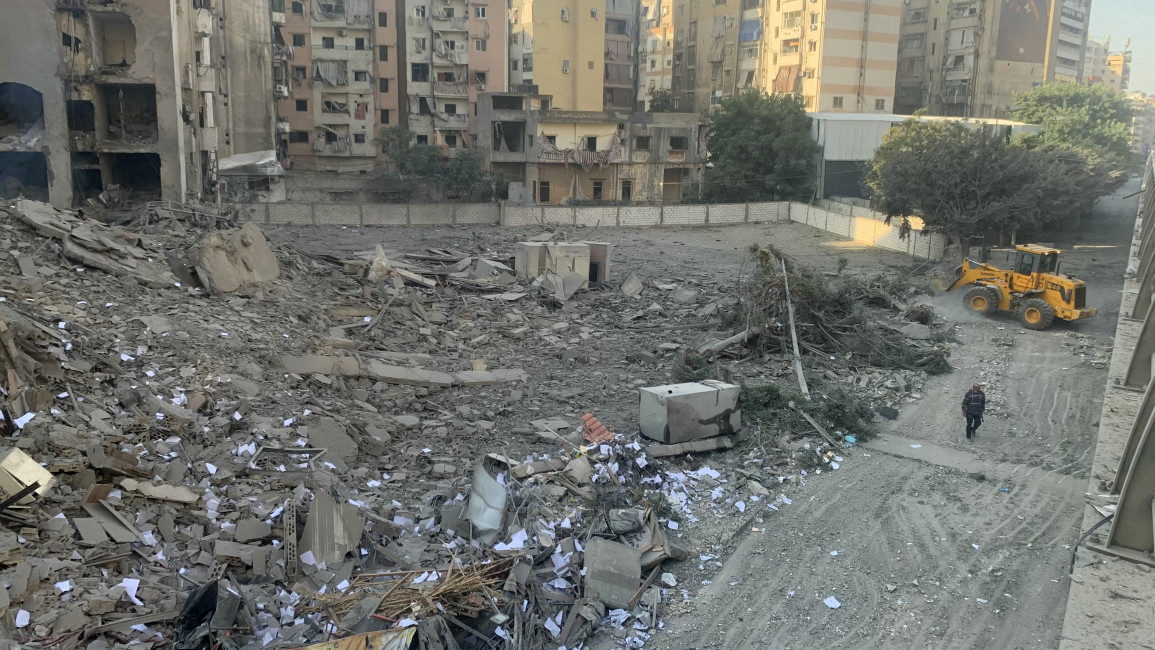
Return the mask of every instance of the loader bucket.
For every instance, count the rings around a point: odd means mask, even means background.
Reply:
[[[940,276],[933,276],[930,280],[930,284],[938,291],[948,291],[951,282]]]

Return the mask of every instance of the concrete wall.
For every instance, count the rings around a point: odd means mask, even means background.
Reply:
[[[224,8],[227,13],[224,30],[224,43],[228,64],[226,71],[229,118],[224,122],[230,126],[230,146],[226,148],[222,137],[220,157],[231,155],[276,149],[276,144],[273,135],[275,115],[274,101],[270,94],[272,86],[272,52],[265,38],[255,38],[269,33],[269,0],[244,0],[240,2],[231,1]]]

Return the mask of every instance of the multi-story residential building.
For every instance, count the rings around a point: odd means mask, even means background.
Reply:
[[[1091,6],[1091,0],[953,0],[949,2],[934,0],[911,0],[905,5],[898,57],[898,71],[895,112],[908,113],[923,108],[936,115],[1007,118],[1016,95],[1047,81],[1064,80],[1076,81],[1082,77],[1083,57]]]
[[[764,28],[763,48],[757,82],[760,87],[777,92],[793,92],[801,94],[809,111],[864,113],[891,113],[893,105],[900,25],[903,0],[776,0],[772,8],[768,2],[764,11]]]
[[[760,11],[755,0],[713,2],[694,0],[674,0],[674,19],[673,88],[675,107],[680,111],[701,111],[719,104],[722,98],[734,95],[739,88],[737,69],[740,19],[742,15]],[[749,7],[744,13],[743,5]]]
[[[509,22],[508,8],[506,2],[468,2],[464,0],[402,0],[404,18],[399,23],[399,42],[404,44],[401,62],[404,67],[404,82],[402,89],[405,99],[406,125],[418,143],[442,146],[448,154],[474,148],[476,133],[476,98],[481,93],[505,89],[508,82]]]
[[[1155,148],[1155,96],[1151,96],[1141,92],[1131,93],[1130,98],[1135,112],[1131,132],[1133,147],[1137,155],[1136,159],[1144,162]]]
[[[1084,51],[1082,83],[1086,85],[1105,85],[1118,88],[1119,83],[1118,78],[1112,79],[1113,72],[1107,65],[1107,61],[1110,51],[1110,36],[1103,40],[1088,38]]]
[[[1061,81],[1079,84],[1084,76],[1084,54],[1087,44],[1091,5],[1091,0],[1051,0],[1050,15],[1051,23],[1047,41],[1046,63],[1044,81]]]
[[[633,110],[638,92],[638,78],[636,69],[640,0],[520,0],[511,13],[511,55],[510,68],[514,85],[535,85],[541,96],[555,108],[586,111],[615,110]]]
[[[232,0],[226,15],[215,2],[176,5],[168,0],[23,0],[4,7],[11,26],[0,45],[0,56],[7,62],[0,83],[0,177],[0,194],[49,200],[59,207],[71,207],[115,185],[132,198],[183,201],[190,197],[216,199],[218,161],[236,154],[273,149],[273,106],[267,90],[271,84],[271,53],[267,39],[252,39],[253,34],[268,34],[270,7],[267,0]]]
[[[1107,68],[1112,71],[1119,82],[1118,90],[1125,91],[1129,89],[1130,76],[1131,70],[1132,54],[1130,50],[1130,40],[1128,39],[1122,52],[1112,53],[1107,56]]]
[[[479,144],[488,166],[508,182],[510,203],[556,205],[582,201],[618,201],[652,203],[676,203],[700,181],[705,161],[705,127],[697,114],[561,110],[555,102],[528,93],[483,94],[479,110]]]
[[[641,110],[650,110],[650,99],[655,92],[672,90],[673,72],[673,40],[674,36],[672,0],[641,0],[640,33],[638,48],[638,86],[637,107]]]
[[[274,12],[274,92],[277,102],[281,152],[297,169],[335,171],[370,170],[379,159],[378,128],[398,124],[397,43],[395,26],[394,0],[286,0],[287,13]]]

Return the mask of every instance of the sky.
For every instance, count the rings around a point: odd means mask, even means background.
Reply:
[[[1129,91],[1142,91],[1155,96],[1155,36],[1155,0],[1092,0],[1090,36],[1098,41],[1110,35],[1112,51],[1121,50],[1127,38],[1131,38],[1132,68]]]

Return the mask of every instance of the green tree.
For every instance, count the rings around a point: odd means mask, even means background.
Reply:
[[[970,239],[994,231],[1017,232],[1020,228],[1038,226],[1057,216],[1046,212],[1039,199],[1058,181],[1060,168],[1044,168],[1043,158],[1024,148],[1015,146],[985,131],[954,122],[928,121],[912,118],[891,129],[867,166],[864,188],[890,220],[900,219],[900,234],[905,238],[911,231],[910,217],[917,216],[922,220],[924,231],[942,233],[960,244],[965,256]]]
[[[738,202],[808,198],[814,182],[816,146],[810,135],[810,118],[806,115],[803,100],[795,94],[768,94],[758,89],[750,88],[736,96],[723,99],[719,110],[713,113],[709,128],[709,159],[703,182],[702,199],[711,202]]]
[[[433,199],[444,198],[468,200],[492,200],[499,185],[496,176],[484,168],[480,157],[471,151],[458,151],[452,156],[447,157],[440,146],[416,144],[414,134],[399,126],[383,130],[380,137],[383,149],[391,164],[380,175],[383,181],[395,185],[401,184],[405,189],[404,196],[412,199],[421,189]]]
[[[672,90],[659,89],[649,92],[649,107],[648,112],[653,113],[661,113],[676,112]]]
[[[1025,137],[1022,144],[1031,148],[1054,148],[1083,150],[1089,154],[1096,151],[1106,162],[1113,163],[1121,171],[1131,157],[1128,131],[1134,114],[1131,104],[1123,94],[1100,86],[1083,86],[1072,83],[1057,82],[1038,86],[1016,97],[1016,104],[1012,114],[1016,120],[1042,126],[1041,133]]]

